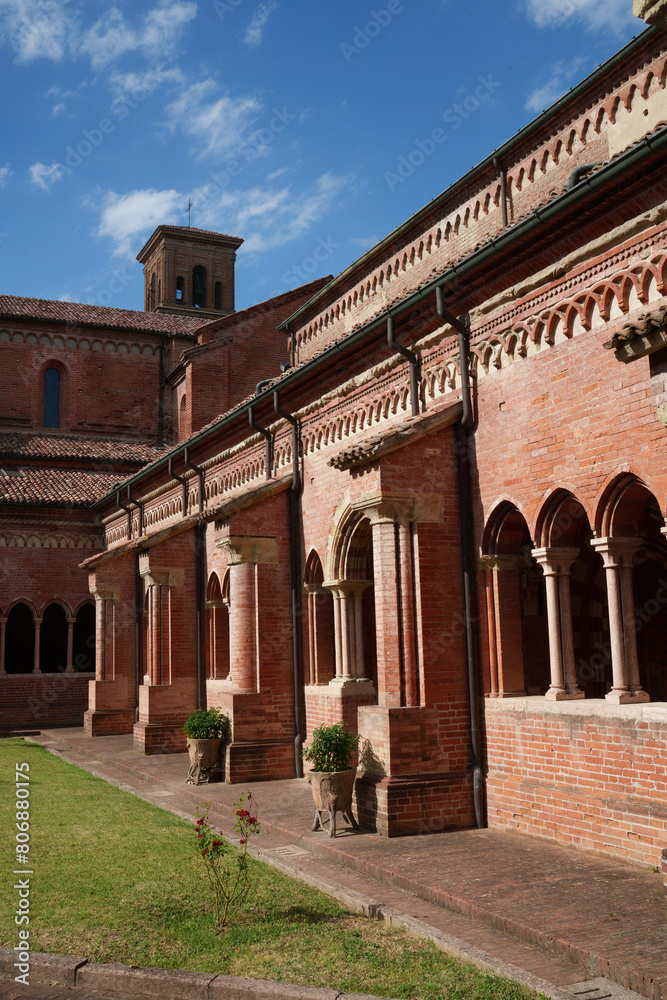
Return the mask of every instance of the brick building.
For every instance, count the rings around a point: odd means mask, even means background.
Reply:
[[[233,276],[221,269],[240,241],[161,226],[139,255],[146,273],[146,313],[0,297],[3,364],[2,518],[3,711],[15,722],[77,718],[89,687],[84,723],[89,734],[133,733],[137,749],[147,753],[183,750],[182,720],[198,703],[224,707],[234,724],[225,764],[229,781],[291,777],[298,773],[301,746],[320,722],[343,718],[363,736],[355,804],[362,823],[388,836],[489,822],[657,864],[667,820],[667,465],[665,447],[667,416],[667,23],[649,28],[518,134],[341,273],[241,312],[233,312]],[[200,266],[222,284],[221,299],[196,306],[202,287]],[[90,642],[90,595],[95,599],[95,679],[80,648]]]

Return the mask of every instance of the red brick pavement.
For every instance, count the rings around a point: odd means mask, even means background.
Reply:
[[[521,834],[492,830],[450,832],[386,840],[368,832],[345,829],[335,840],[310,831],[313,813],[310,789],[304,780],[252,783],[251,787],[263,828],[261,852],[296,869],[303,878],[328,882],[334,890],[373,898],[383,907],[402,913],[489,955],[558,987],[600,974],[654,1000],[667,1000],[667,919],[661,875],[625,862]],[[245,787],[216,784],[195,788],[184,783],[188,766],[185,754],[144,756],[133,750],[131,736],[88,738],[78,729],[44,731],[35,739],[66,759],[171,810],[191,816],[199,803],[212,800],[210,817],[228,833],[230,807]]]

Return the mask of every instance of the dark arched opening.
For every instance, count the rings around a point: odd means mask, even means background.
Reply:
[[[193,268],[193,305],[197,308],[206,308],[207,302],[207,273],[205,267],[198,265]]]
[[[60,425],[60,410],[61,378],[60,371],[54,367],[48,367],[44,373],[43,386],[43,426],[50,428],[58,428]]]
[[[76,672],[95,672],[95,605],[91,601],[81,606],[77,613],[73,634],[73,666]]]
[[[322,565],[317,553],[312,551],[307,561],[304,587],[307,608],[305,638],[304,646],[307,652],[307,669],[306,682],[312,685],[327,684],[335,677],[335,651],[333,595],[331,591],[323,586],[324,578]]]
[[[40,653],[39,660],[41,673],[50,673],[65,672],[67,665],[67,615],[62,606],[56,603],[52,603],[44,610],[40,632]]]
[[[34,665],[34,651],[35,631],[32,613],[29,607],[23,603],[19,603],[12,608],[8,616],[5,637],[5,669],[8,674],[32,673]]]
[[[222,282],[216,282],[214,287],[215,301],[215,310],[222,310]]]
[[[176,281],[176,305],[185,305],[185,283],[183,277],[179,276]]]

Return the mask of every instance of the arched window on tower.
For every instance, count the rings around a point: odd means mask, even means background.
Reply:
[[[160,305],[162,300],[161,279],[158,279],[158,284],[157,303],[158,307]]]
[[[215,310],[222,310],[222,282],[215,282]]]
[[[206,270],[202,265],[198,265],[193,268],[193,305],[197,308],[206,308],[207,301],[207,275]]]
[[[184,278],[179,276],[176,281],[176,301],[177,305],[185,305],[184,286]]]
[[[60,373],[58,369],[54,367],[48,367],[44,373],[43,390],[43,426],[49,428],[56,428],[60,426]]]
[[[156,278],[154,273],[151,278],[150,289],[150,311],[154,311],[155,307],[156,285]]]

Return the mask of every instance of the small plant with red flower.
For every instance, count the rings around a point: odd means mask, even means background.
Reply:
[[[260,834],[260,825],[255,815],[254,801],[248,790],[232,806],[234,822],[232,829],[238,836],[239,848],[215,834],[208,817],[211,801],[196,812],[196,849],[204,863],[206,875],[214,893],[216,917],[216,933],[222,933],[245,900],[251,888],[247,850],[251,838]]]

